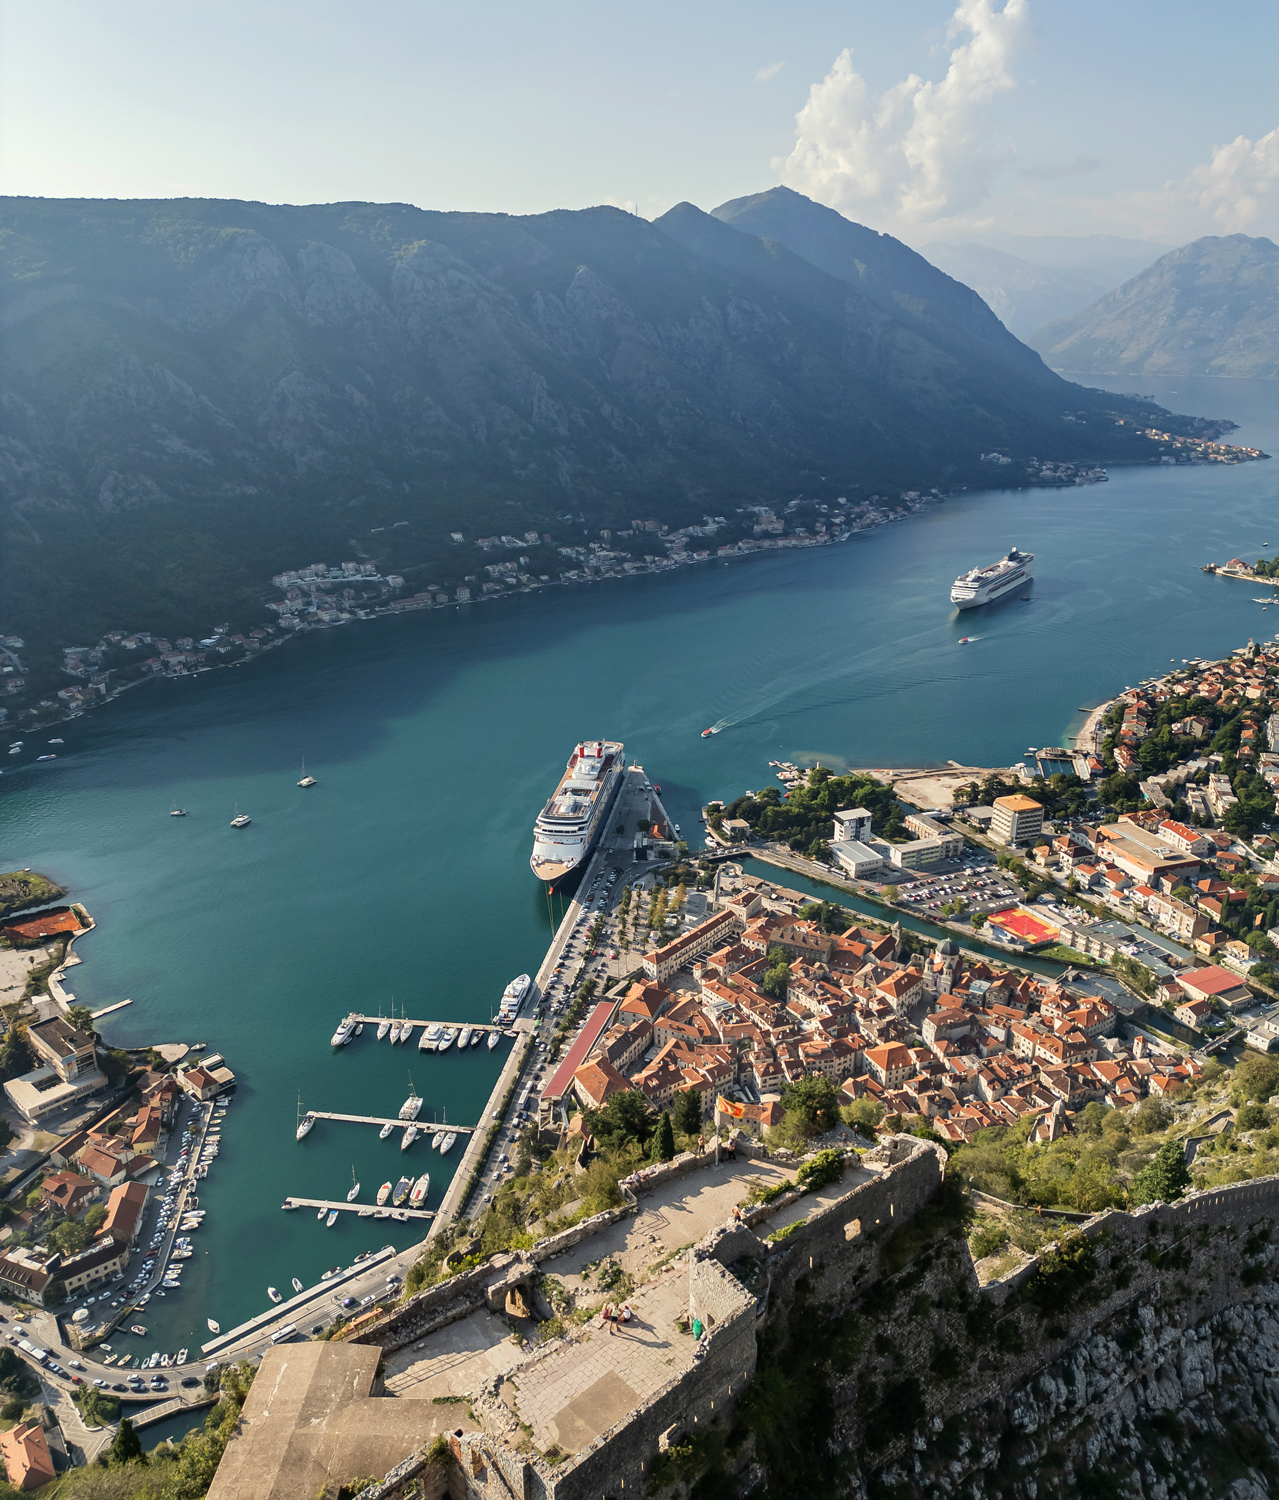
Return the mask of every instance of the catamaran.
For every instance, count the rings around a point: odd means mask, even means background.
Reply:
[[[303,757],[301,769],[301,778],[296,784],[302,788],[308,788],[317,784],[317,779],[307,774],[305,766],[305,760]]]
[[[423,1030],[418,1042],[418,1050],[424,1052],[434,1050],[439,1028],[429,1024]]]
[[[409,1077],[410,1087],[410,1094],[400,1108],[398,1117],[402,1120],[416,1120],[425,1101],[416,1093],[410,1073]]]
[[[235,806],[235,814],[230,822],[230,827],[238,829],[250,826],[251,819],[248,815],[239,813],[238,802]]]

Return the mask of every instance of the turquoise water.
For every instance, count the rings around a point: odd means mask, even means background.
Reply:
[[[242,1083],[201,1201],[210,1211],[180,1293],[151,1304],[145,1352],[200,1343],[207,1315],[228,1327],[267,1307],[266,1284],[313,1283],[325,1268],[414,1231],[346,1217],[330,1232],[308,1211],[280,1213],[284,1194],[344,1198],[354,1166],[367,1201],[382,1180],[431,1166],[436,1204],[453,1165],[419,1145],[403,1154],[369,1127],[321,1122],[302,1144],[294,1140],[296,1106],[393,1115],[413,1081],[436,1117],[474,1123],[506,1050],[436,1057],[363,1038],[335,1056],[327,1041],[342,1012],[406,1006],[414,1017],[487,1020],[505,982],[537,964],[550,930],[545,893],[527,869],[531,821],[579,736],[616,735],[662,785],[665,804],[690,834],[703,801],[769,783],[771,757],[866,765],[937,761],[1008,765],[1030,744],[1060,743],[1087,705],[1183,656],[1221,653],[1254,635],[1279,633],[1279,608],[1262,613],[1248,585],[1201,574],[1200,563],[1279,548],[1279,461],[1232,468],[1116,471],[1106,486],[963,496],[839,547],[579,588],[317,633],[247,668],[150,685],[67,727],[57,762],[6,764],[0,786],[3,867],[36,866],[68,885],[98,919],[70,985],[94,1009],[129,996],[135,1004],[102,1022],[110,1042],[205,1041],[225,1054]],[[1279,387],[1262,382],[1151,381],[1140,384],[1173,406],[1241,420],[1240,439],[1279,453]],[[947,599],[959,570],[992,559],[1013,543],[1038,554],[1033,599],[957,616]],[[237,802],[254,820],[242,833],[227,827]],[[296,789],[302,756],[321,784]],[[704,741],[699,730],[723,717],[730,727]],[[174,799],[191,815],[169,818]]]

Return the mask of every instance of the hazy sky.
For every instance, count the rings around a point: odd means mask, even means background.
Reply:
[[[782,181],[867,223],[918,241],[992,228],[1021,233],[1112,233],[1169,242],[1239,230],[1279,237],[1279,5],[1252,0],[1213,5],[1177,0],[812,0],[645,0],[529,0],[442,4],[432,0],[219,0],[0,0],[0,190],[15,194],[105,197],[218,196],[274,201],[395,200],[436,208],[525,212],[612,202],[652,216],[685,198],[705,208]]]

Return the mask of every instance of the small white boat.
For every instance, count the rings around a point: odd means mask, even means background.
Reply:
[[[171,810],[170,817],[183,817],[187,816],[187,810],[183,808],[180,808],[175,805]]]
[[[469,1026],[464,1026],[459,1035],[457,1041],[458,1050],[460,1052],[467,1048],[470,1044],[472,1036],[472,1028]]]
[[[376,1199],[377,1205],[380,1207],[385,1204],[392,1191],[392,1183],[388,1181],[382,1184],[378,1191]]]
[[[353,1185],[347,1196],[346,1202],[353,1202],[358,1196],[360,1189],[360,1183],[356,1180],[354,1168],[353,1169]]]
[[[355,1031],[355,1036],[358,1037],[362,1035],[364,1027],[364,1023],[362,1021],[357,1023]]]
[[[185,1365],[188,1359],[189,1350],[185,1348],[179,1351],[174,1363],[178,1366]]]
[[[46,761],[50,761],[57,758],[56,754],[48,753],[50,754],[43,754],[36,757],[37,762]]]
[[[302,1283],[298,1278],[294,1277],[292,1280],[292,1285],[296,1293],[300,1293],[304,1291],[304,1287]]]
[[[470,1044],[472,1048],[479,1046],[483,1040],[484,1034],[481,1028],[477,1027],[473,1031]]]
[[[48,740],[48,744],[61,744],[65,741],[60,737],[56,737]],[[1268,545],[1267,543],[1262,545]]]
[[[395,1127],[391,1122],[387,1122],[382,1128],[379,1133],[379,1138],[385,1140],[392,1132]]]
[[[410,1124],[404,1132],[400,1148],[402,1151],[408,1149],[415,1141],[420,1133],[417,1124]]]
[[[317,1213],[317,1220],[324,1220],[328,1211],[327,1208],[322,1206]]]
[[[274,1286],[268,1286],[267,1291],[269,1297],[272,1302],[278,1304],[283,1300],[282,1296]]]
[[[393,1220],[403,1223],[407,1223],[409,1218],[407,1211],[401,1210],[395,1210],[390,1215]]]
[[[444,1137],[439,1148],[441,1156],[447,1154],[455,1143],[457,1138],[455,1133],[449,1131]]]
[[[339,1211],[335,1209],[328,1213],[327,1222],[327,1227],[331,1228],[337,1223],[339,1215]]]
[[[487,1046],[489,1050],[493,1050],[498,1045],[499,1033],[496,1029],[489,1031],[487,1042]]]
[[[456,1035],[454,1027],[445,1027],[443,1033],[436,1050],[441,1053],[445,1052],[452,1047]]]
[[[371,1207],[364,1207],[359,1210],[357,1214],[357,1218],[366,1218],[374,1216],[375,1210]]]
[[[374,1217],[377,1219],[385,1219],[390,1217],[391,1213],[390,1209],[384,1207],[380,1207],[375,1210]]]

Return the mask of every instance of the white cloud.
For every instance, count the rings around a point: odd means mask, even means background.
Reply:
[[[797,116],[797,142],[781,166],[782,180],[789,186],[854,217],[905,226],[952,218],[974,208],[988,195],[995,172],[1008,155],[989,143],[981,114],[997,94],[1016,87],[1011,64],[1033,35],[1028,0],[1006,0],[1001,10],[990,0],[960,0],[949,25],[948,39],[969,38],[951,49],[947,72],[940,82],[924,81],[914,73],[876,98],[853,67],[851,48],[843,51],[824,80],[811,86],[807,103]]]
[[[1254,142],[1241,135],[1231,143],[1214,148],[1209,162],[1194,169],[1188,178],[1187,189],[1201,208],[1209,211],[1216,224],[1227,233],[1244,232],[1266,209],[1274,206],[1274,199],[1279,190],[1279,127]]]
[[[767,82],[780,73],[785,66],[783,60],[764,67],[759,68],[753,80],[757,83]]]

